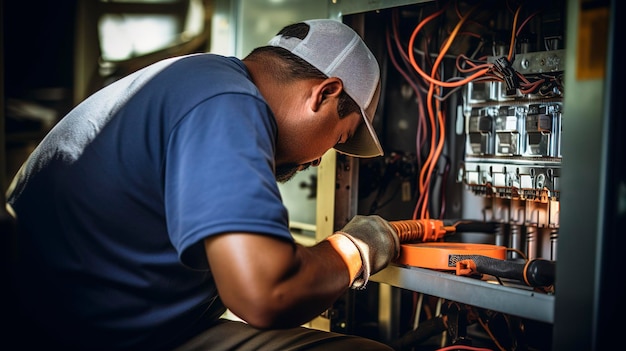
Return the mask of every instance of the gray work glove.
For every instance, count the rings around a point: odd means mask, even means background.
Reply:
[[[362,262],[362,268],[361,272],[352,283],[351,288],[358,289],[364,289],[369,277],[383,269],[393,260],[399,257],[400,251],[400,241],[398,235],[392,226],[378,215],[363,216],[365,215],[356,215],[340,230],[335,234],[342,234],[349,238],[358,248]]]

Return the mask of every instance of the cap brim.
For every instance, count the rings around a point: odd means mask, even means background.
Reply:
[[[384,154],[376,133],[372,125],[366,115],[364,110],[361,108],[361,113],[363,117],[363,123],[359,125],[354,135],[345,143],[339,144],[334,147],[337,151],[350,156],[365,158],[380,156]]]

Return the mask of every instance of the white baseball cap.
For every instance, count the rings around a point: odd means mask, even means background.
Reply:
[[[317,19],[303,21],[311,27],[306,37],[302,39],[277,35],[267,43],[271,46],[282,47],[306,61],[329,77],[336,77],[342,79],[344,90],[359,105],[364,122],[360,124],[355,133],[347,142],[335,146],[335,150],[348,155],[358,157],[373,157],[383,155],[383,151],[372,124],[380,95],[380,71],[378,63],[373,55],[361,38],[353,29],[339,21],[330,19]]]

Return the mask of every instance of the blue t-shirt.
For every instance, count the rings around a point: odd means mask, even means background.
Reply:
[[[211,54],[196,54],[158,62],[104,88],[87,99],[62,119],[44,139],[19,172],[8,193],[8,201],[16,212],[20,229],[19,243],[20,249],[16,284],[22,297],[20,303],[25,312],[61,339],[71,341],[85,349],[130,349],[155,350],[171,348],[204,329],[225,311],[217,293],[204,251],[203,238],[225,232],[251,232],[292,240],[288,227],[288,217],[274,177],[274,157],[277,129],[274,117],[240,60]]]

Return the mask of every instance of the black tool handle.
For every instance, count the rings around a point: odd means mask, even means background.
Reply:
[[[477,273],[488,274],[498,277],[519,280],[532,287],[542,287],[554,285],[555,275],[555,262],[543,259],[533,259],[523,263],[505,260],[495,259],[490,257],[479,255],[466,255],[460,257],[458,263],[469,268]]]

